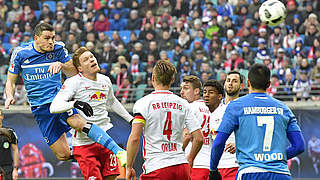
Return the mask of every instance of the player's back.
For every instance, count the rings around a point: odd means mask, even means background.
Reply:
[[[59,90],[61,86],[61,72],[54,74],[49,73],[48,69],[51,64],[58,61],[64,63],[70,59],[67,53],[67,50],[65,50],[63,42],[55,42],[54,50],[51,52],[41,53],[36,50],[32,41],[30,43],[17,47],[14,51],[11,57],[9,69],[9,73],[17,74],[21,72],[23,78],[29,101],[32,106],[42,105],[51,102],[56,94]]]
[[[143,148],[144,152],[145,163],[143,167],[145,174],[161,168],[179,164],[187,163],[185,154],[182,150],[182,135],[184,127],[187,127],[190,132],[192,132],[200,128],[200,125],[195,120],[191,110],[187,101],[169,91],[155,91],[150,94],[137,101],[133,109],[133,114],[140,114],[145,120],[145,126],[143,131],[144,139],[144,144]]]
[[[229,117],[227,114],[231,113],[235,119],[228,121],[236,124],[235,134],[236,138],[237,157],[240,168],[239,170],[250,167],[256,167],[264,169],[270,172],[290,173],[286,163],[287,131],[295,131],[300,130],[296,124],[296,120],[293,114],[289,108],[281,102],[263,93],[252,93],[231,102],[227,108],[226,114],[223,118],[223,121]]]

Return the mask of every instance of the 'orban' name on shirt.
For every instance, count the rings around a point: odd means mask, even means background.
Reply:
[[[276,114],[283,115],[283,108],[271,107],[245,107],[243,108],[244,112],[245,115],[252,114]]]

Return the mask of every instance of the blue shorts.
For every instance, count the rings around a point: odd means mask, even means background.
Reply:
[[[239,175],[237,173],[236,180],[292,180],[291,176],[289,175],[277,173],[271,172],[257,172],[253,173],[246,173],[241,175],[241,177],[237,176]]]
[[[37,123],[43,136],[46,143],[50,146],[54,143],[60,138],[63,133],[68,132],[71,128],[67,123],[66,121],[68,117],[72,116],[74,114],[78,114],[78,112],[74,109],[64,113],[55,114],[51,114],[49,109],[50,109],[51,102],[50,104],[46,104],[39,106],[32,106],[31,109]]]

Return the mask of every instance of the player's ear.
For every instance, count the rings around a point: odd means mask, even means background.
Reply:
[[[200,96],[200,89],[198,88],[197,87],[194,91],[196,96],[197,95],[199,94]]]
[[[81,66],[79,66],[75,68],[79,71],[77,72],[82,72],[82,70]]]

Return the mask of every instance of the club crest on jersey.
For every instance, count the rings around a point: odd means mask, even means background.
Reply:
[[[53,60],[54,58],[54,53],[51,52],[46,54],[46,59],[49,60]]]
[[[106,99],[106,94],[103,93],[99,91],[98,91],[92,95],[89,95],[90,99],[90,101],[101,101],[102,99]]]

